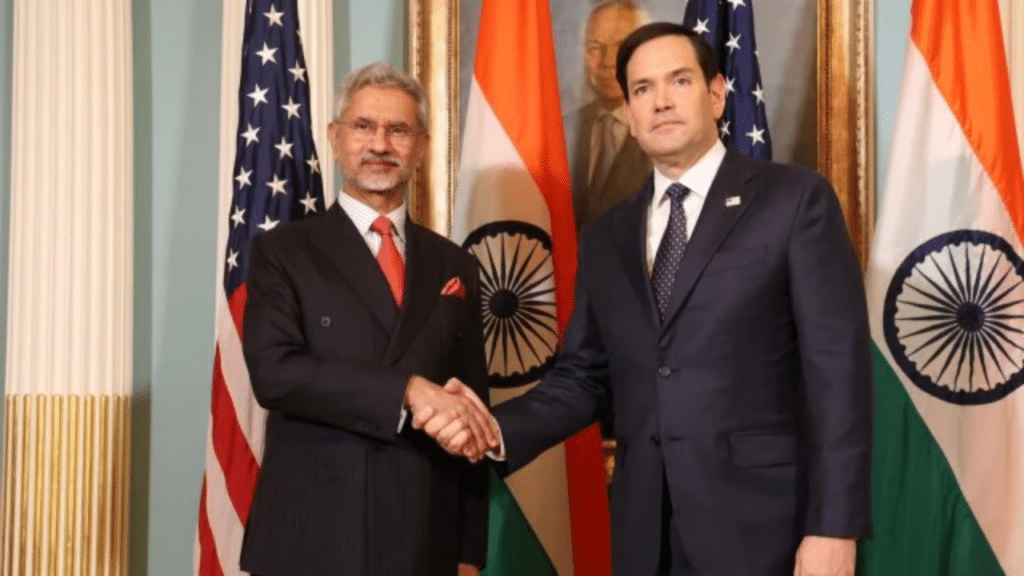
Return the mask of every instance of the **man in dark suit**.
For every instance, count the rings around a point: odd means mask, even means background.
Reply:
[[[579,250],[575,306],[555,367],[534,390],[493,409],[503,436],[507,470],[512,471],[591,422],[603,397],[610,394],[614,404],[617,453],[610,495],[614,570],[619,576],[853,576],[856,540],[870,531],[871,372],[865,298],[859,268],[834,191],[820,175],[801,168],[753,160],[720,144],[716,124],[723,112],[726,91],[712,49],[698,35],[677,24],[655,23],[640,28],[624,41],[617,58],[618,79],[628,99],[630,129],[655,163],[654,175],[633,195],[584,229]]]
[[[351,72],[347,78],[329,134],[335,157],[346,180],[337,203],[326,213],[268,231],[254,239],[245,318],[244,352],[256,398],[269,411],[265,453],[242,548],[241,568],[261,576],[472,575],[485,562],[487,536],[488,481],[485,468],[446,454],[428,436],[410,427],[411,416],[426,409],[435,416],[456,415],[446,433],[494,439],[483,405],[444,392],[437,384],[456,377],[483,394],[486,385],[476,261],[455,244],[408,220],[404,198],[409,176],[426,152],[427,103],[425,95],[416,81],[382,63]]]
[[[628,196],[644,183],[650,170],[650,160],[629,131],[622,92],[615,78],[615,57],[622,40],[646,19],[646,14],[639,5],[631,0],[606,0],[595,5],[588,16],[584,40],[584,59],[587,82],[596,99],[577,110],[575,121],[576,130],[573,144],[572,179],[574,210],[577,226],[581,228],[605,211]]]

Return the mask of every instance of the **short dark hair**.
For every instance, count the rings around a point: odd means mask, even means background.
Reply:
[[[627,84],[626,67],[634,52],[643,44],[651,40],[664,36],[676,35],[688,37],[696,53],[697,59],[706,83],[710,83],[713,78],[719,74],[718,58],[714,50],[702,35],[683,25],[670,22],[654,22],[640,27],[635,30],[624,39],[618,50],[616,62],[616,77],[626,100],[629,101],[629,93]]]

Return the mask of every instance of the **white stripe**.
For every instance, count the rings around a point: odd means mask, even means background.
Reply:
[[[910,381],[893,360],[882,331],[882,308],[892,275],[908,254],[922,243],[942,233],[959,229],[983,230],[1002,237],[1022,257],[1024,253],[1001,196],[971,148],[955,116],[932,79],[929,68],[918,48],[912,42],[907,55],[889,172],[869,264],[868,286],[872,334],[878,347],[905,386],[916,407],[947,458],[964,495],[1006,574],[1024,574],[1024,448],[1021,434],[1024,429],[1024,391],[1019,390],[1000,401],[978,406],[959,406],[928,395]],[[1018,362],[1024,354],[1017,351]]]
[[[453,226],[451,238],[460,244],[470,232],[485,223],[503,220],[515,220],[530,223],[550,232],[551,222],[546,202],[514,144],[489,105],[474,76],[470,87],[465,129],[460,166],[459,183],[452,220]]]
[[[240,552],[244,528],[238,516],[228,493],[224,476],[212,444],[212,438],[208,435],[206,451],[206,500],[207,514],[211,531],[215,542],[218,559],[225,576],[246,574],[239,569]]]
[[[217,319],[217,341],[220,347],[222,373],[238,418],[239,426],[244,433],[258,463],[262,461],[267,413],[257,402],[252,391],[249,374],[244,359],[240,338],[236,331],[226,299],[222,297],[218,299]],[[218,291],[223,297],[223,288],[218,285]]]

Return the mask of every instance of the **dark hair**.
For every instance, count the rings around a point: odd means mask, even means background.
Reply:
[[[697,59],[706,83],[710,82],[719,72],[717,55],[714,50],[702,35],[683,25],[670,22],[655,22],[639,27],[623,40],[618,51],[616,61],[616,77],[626,100],[630,100],[627,84],[626,67],[634,52],[643,44],[651,40],[664,36],[674,35],[688,37],[696,53]]]

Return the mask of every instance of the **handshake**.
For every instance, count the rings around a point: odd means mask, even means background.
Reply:
[[[453,377],[442,387],[422,377],[414,375],[410,378],[405,395],[405,405],[412,414],[412,428],[421,429],[435,440],[445,450],[452,455],[464,457],[474,463],[479,461],[489,452],[500,458],[501,438],[497,423],[486,406],[471,388]]]

